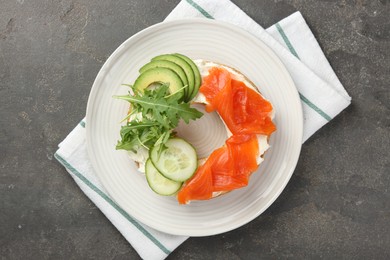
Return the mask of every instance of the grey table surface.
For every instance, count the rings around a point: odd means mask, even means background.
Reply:
[[[138,259],[138,255],[93,203],[83,194],[66,171],[53,157],[58,145],[84,116],[89,92],[94,79],[105,60],[122,42],[135,33],[163,20],[179,1],[161,0],[84,1],[78,0],[50,1],[0,0],[0,259]],[[257,259],[261,258],[390,259],[390,101],[389,97],[390,69],[390,4],[388,0],[329,1],[309,0],[254,1],[234,0],[234,2],[260,24],[267,27],[298,10],[303,14],[337,74],[352,98],[352,104],[305,143],[295,172],[285,191],[266,212],[248,224],[228,233],[209,237],[187,239],[168,259]]]

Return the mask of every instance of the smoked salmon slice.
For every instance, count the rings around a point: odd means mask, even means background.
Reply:
[[[221,93],[221,90],[225,88],[230,86],[231,82],[231,77],[230,73],[226,70],[215,67],[214,67],[209,70],[209,75],[203,79],[203,81],[199,91],[209,100],[212,100]],[[214,104],[217,102],[211,103],[210,101],[209,103],[206,107],[206,112],[211,112],[215,110],[216,108]]]
[[[214,191],[229,191],[246,186],[247,186],[250,174],[257,169],[257,163],[256,159],[259,149],[256,135],[234,135],[226,140],[226,152],[225,157],[212,166],[213,184]]]
[[[243,187],[248,184],[250,174],[257,169],[257,164],[256,159],[258,152],[258,144],[256,135],[233,135],[226,141],[226,145],[214,151],[203,165],[199,167],[194,175],[184,186],[178,193],[178,199],[179,203],[184,204],[191,200],[203,200],[212,198],[213,192],[229,191]]]
[[[178,199],[179,203],[184,204],[191,200],[203,200],[212,198],[214,192],[225,192],[247,186],[250,175],[258,168],[257,159],[259,151],[257,138],[257,134],[269,135],[276,130],[276,128],[269,115],[273,109],[271,104],[258,93],[254,90],[249,88],[243,82],[232,79],[231,75],[226,69],[214,67],[209,70],[209,75],[203,81],[200,91],[206,98],[208,102],[206,108],[206,112],[217,111],[231,132],[233,134],[226,141],[224,146],[216,150],[211,154],[203,165],[199,167],[193,177],[186,182],[178,194]]]
[[[183,187],[179,192],[177,196],[178,202],[181,204],[185,204],[191,200],[206,200],[212,198],[213,188],[212,169],[212,165],[214,165],[216,160],[221,157],[221,156],[225,151],[225,147],[221,147],[212,153],[204,164],[198,168],[193,177],[186,182]]]

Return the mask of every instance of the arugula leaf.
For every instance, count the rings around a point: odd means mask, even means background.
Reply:
[[[130,120],[127,124],[121,128],[121,139],[115,148],[120,149],[129,150],[135,152],[142,146],[148,149],[156,145],[164,145],[173,134],[173,129],[177,127],[181,119],[188,124],[190,120],[196,120],[204,114],[193,108],[191,108],[189,103],[185,103],[181,101],[181,95],[169,94],[169,85],[163,84],[153,90],[146,89],[143,93],[133,89],[134,95],[114,96],[116,98],[128,101],[131,105]]]

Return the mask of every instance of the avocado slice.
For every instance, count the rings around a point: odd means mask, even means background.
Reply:
[[[174,71],[180,78],[183,83],[184,86],[189,84],[188,83],[187,77],[184,71],[180,66],[173,62],[165,60],[156,60],[148,63],[142,67],[141,67],[139,71],[141,74],[147,70],[152,69],[150,68],[162,67],[170,69]]]
[[[183,83],[178,75],[173,71],[167,68],[157,67],[158,68],[153,68],[145,71],[139,75],[134,84],[133,87],[142,92],[152,84],[155,83],[164,83],[169,84],[170,93],[180,92],[177,94],[183,96],[184,93],[183,88]]]
[[[188,57],[184,55],[177,53],[173,54],[173,55],[181,58],[187,62],[191,67],[193,71],[194,75],[194,87],[193,91],[190,95],[189,101],[190,100],[192,100],[197,94],[199,90],[199,88],[201,84],[201,76],[198,68],[196,64]]]
[[[170,61],[177,64],[178,65],[183,69],[187,77],[188,83],[188,88],[184,88],[184,101],[188,102],[191,94],[193,91],[195,83],[195,77],[192,69],[190,65],[183,59],[179,57],[175,56],[171,54],[162,54],[164,55],[160,55],[153,58],[152,61],[159,60],[165,60]]]

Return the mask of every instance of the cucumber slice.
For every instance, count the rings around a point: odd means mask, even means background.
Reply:
[[[162,67],[167,68],[172,70],[179,76],[183,83],[183,85],[188,85],[188,81],[185,73],[183,69],[178,65],[177,64],[170,61],[164,60],[155,60],[157,61],[152,61],[141,67],[139,71],[141,74],[146,71],[150,69],[158,67]]]
[[[174,181],[171,180],[166,178],[157,170],[153,164],[150,159],[148,159],[145,166],[146,176],[147,181],[151,189],[157,194],[167,196],[175,194],[181,187],[182,183]]]
[[[197,94],[199,90],[201,83],[201,75],[197,66],[190,58],[184,55],[178,53],[172,54],[185,60],[191,67],[194,73],[194,88],[192,92],[189,96],[189,101],[193,99]]]
[[[187,103],[189,100],[190,96],[193,91],[195,84],[195,78],[194,73],[190,65],[183,59],[179,57],[175,56],[171,54],[163,54],[152,58],[152,61],[161,60],[166,60],[175,63],[181,67],[185,73],[188,81],[188,88],[184,88],[184,99]]]
[[[195,150],[192,145],[191,145],[182,139],[178,138],[174,138],[168,140],[165,144],[166,148],[160,152],[160,146],[152,147],[150,154],[150,158],[157,170],[168,179],[179,182],[184,182],[192,176],[196,170],[197,166],[197,155]]]

